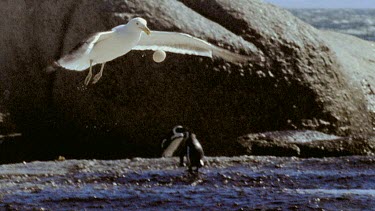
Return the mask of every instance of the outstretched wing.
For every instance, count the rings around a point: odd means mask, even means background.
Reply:
[[[94,34],[87,39],[81,42],[72,49],[69,53],[65,55],[57,61],[57,64],[67,69],[72,70],[82,71],[86,69],[90,66],[89,55],[91,51],[96,44],[113,36],[114,32],[112,31],[106,31],[104,32],[99,32]]]
[[[184,33],[169,32],[161,31],[151,31],[151,35],[146,35],[142,34],[141,38],[137,46],[134,47],[133,50],[161,50],[181,54],[186,54],[203,56],[208,57],[216,56],[233,63],[242,63],[250,60],[249,57],[237,54],[213,45],[203,40]]]

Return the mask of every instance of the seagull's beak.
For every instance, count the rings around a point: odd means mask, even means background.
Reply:
[[[150,29],[146,26],[141,27],[141,29],[148,35],[152,34],[151,33]]]

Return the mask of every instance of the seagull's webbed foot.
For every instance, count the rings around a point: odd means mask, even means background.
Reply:
[[[92,84],[96,84],[100,79],[102,76],[102,75],[103,74],[99,73],[97,74],[93,77]]]
[[[92,77],[92,73],[90,71],[89,73],[86,77],[84,83],[86,86],[88,85]]]
[[[85,79],[84,84],[87,86],[89,83],[92,77],[92,62],[94,61],[90,60],[90,65],[89,72]]]
[[[96,84],[100,79],[102,77],[105,63],[102,63],[101,69],[100,72],[95,75],[93,79],[92,84]]]

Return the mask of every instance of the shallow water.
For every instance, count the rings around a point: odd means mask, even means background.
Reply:
[[[189,175],[184,168],[177,168],[178,159],[144,159],[109,161],[86,161],[40,162],[12,165],[4,165],[0,167],[0,208],[4,207],[22,210],[26,209],[43,208],[48,210],[85,209],[116,209],[125,208],[129,210],[181,209],[234,210],[270,209],[278,210],[372,210],[375,206],[375,157],[349,157],[322,159],[308,159],[246,156],[233,158],[207,158],[207,166],[200,170],[200,175]]]

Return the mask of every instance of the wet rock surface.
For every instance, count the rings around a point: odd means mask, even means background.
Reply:
[[[297,131],[276,131],[253,134],[249,134],[238,138],[238,142],[246,153],[244,154],[257,155],[290,156],[307,157],[324,157],[337,156],[364,155],[375,155],[375,136],[361,137],[343,137],[322,133],[317,131],[303,130]]]
[[[246,209],[312,210],[316,209],[333,210],[371,210],[375,205],[375,182],[374,157],[350,157],[315,159],[304,159],[292,157],[244,156],[240,157],[208,157],[206,161],[206,167],[201,169],[199,176],[189,175],[184,168],[177,167],[178,158],[164,159],[145,159],[137,158],[133,159],[105,161],[101,160],[75,160],[23,163],[0,166],[0,208],[7,208],[15,210],[29,210],[34,209],[55,210],[78,209],[125,209],[129,210],[150,209],[207,209],[211,210],[228,209]]]

